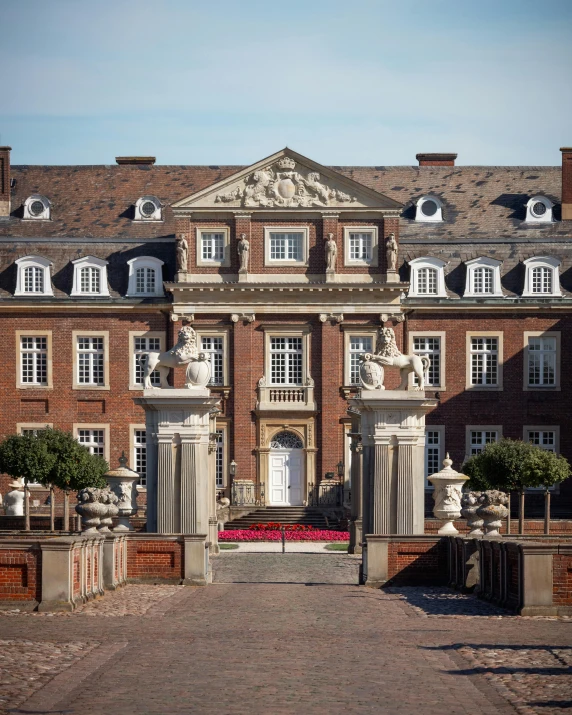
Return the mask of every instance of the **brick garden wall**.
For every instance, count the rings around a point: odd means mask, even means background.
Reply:
[[[35,544],[25,545],[14,544],[13,548],[7,549],[0,549],[0,601],[41,601],[41,551]]]
[[[127,579],[137,581],[155,581],[170,580],[179,581],[183,576],[183,540],[153,539],[148,540],[140,539],[129,539],[127,543]]]

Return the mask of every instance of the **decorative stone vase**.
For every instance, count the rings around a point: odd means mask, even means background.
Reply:
[[[457,529],[453,526],[453,521],[461,516],[460,510],[461,506],[462,486],[470,478],[465,475],[459,473],[452,469],[452,461],[447,453],[446,458],[443,462],[443,469],[428,478],[435,488],[433,493],[434,507],[433,512],[435,517],[444,521],[443,525],[438,531],[438,535],[455,535],[459,533]]]
[[[118,507],[118,498],[115,493],[108,488],[101,489],[100,502],[107,507],[107,512],[105,516],[100,519],[100,524],[97,530],[101,533],[111,533],[112,520],[114,516],[117,516],[119,510]]]
[[[80,503],[75,508],[76,512],[80,514],[82,518],[82,524],[84,533],[92,534],[97,532],[102,518],[105,519],[108,515],[109,510],[108,505],[101,502],[101,489],[93,487],[88,487],[79,491],[77,496]]]
[[[186,371],[186,382],[185,386],[189,388],[196,387],[206,387],[210,379],[211,373],[211,364],[204,353],[199,353],[199,359],[194,359],[189,362]]]
[[[471,491],[462,493],[461,504],[461,516],[466,519],[469,529],[468,536],[482,536],[483,534],[482,528],[484,521],[477,513],[482,501],[482,493],[479,491]]]
[[[486,536],[499,536],[499,530],[502,525],[502,520],[508,516],[508,494],[497,490],[487,490],[481,495],[482,503],[477,510],[477,513],[484,521],[485,532]]]
[[[127,460],[123,452],[119,461],[120,465],[118,469],[111,470],[104,475],[111,491],[114,495],[116,499],[116,507],[119,518],[119,523],[113,531],[122,532],[134,530],[129,521],[129,517],[137,513],[136,492],[135,485],[139,478],[139,474],[127,467]]]

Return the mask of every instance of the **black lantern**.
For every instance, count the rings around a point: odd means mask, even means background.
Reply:
[[[337,471],[338,477],[344,477],[345,473],[345,466],[344,461],[340,460],[337,465]]]

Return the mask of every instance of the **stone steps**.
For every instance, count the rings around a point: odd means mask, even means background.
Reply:
[[[278,522],[286,524],[301,524],[311,526],[317,529],[327,529],[335,526],[332,522],[329,527],[326,520],[320,511],[311,507],[266,507],[254,511],[249,514],[232,521],[226,523],[224,528],[233,529],[242,529],[249,528],[251,525],[259,523]]]

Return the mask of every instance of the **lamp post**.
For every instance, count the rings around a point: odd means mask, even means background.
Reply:
[[[345,466],[344,461],[340,460],[337,465],[337,474],[340,478],[345,476]]]

